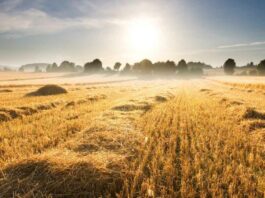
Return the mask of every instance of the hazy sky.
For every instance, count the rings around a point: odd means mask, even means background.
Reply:
[[[203,61],[218,67],[228,58],[233,57],[240,66],[251,61],[258,62],[265,57],[265,0],[259,0],[146,0],[97,0],[93,1],[83,0],[0,0],[0,65],[12,65],[17,66],[23,64],[37,62],[60,62],[64,60],[69,60],[81,65],[96,58],[100,58],[105,66],[112,66],[116,61],[133,63],[142,59],[147,58],[153,61],[173,59],[177,63],[182,57],[189,61]]]

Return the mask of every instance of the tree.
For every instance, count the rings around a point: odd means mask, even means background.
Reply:
[[[36,66],[34,72],[39,73],[37,72],[41,72],[41,68],[40,70],[39,66]]]
[[[254,67],[255,66],[253,62],[249,62],[251,63],[247,63],[246,67]]]
[[[208,69],[212,69],[212,66],[210,65],[208,65],[202,62],[191,62],[193,61],[187,63],[189,69],[194,68]]]
[[[248,71],[248,75],[253,76],[257,76],[257,72],[258,73],[256,69],[252,69]]]
[[[165,62],[158,62],[154,63],[153,68],[154,74],[159,75],[171,75],[175,74],[177,68],[175,62],[173,61],[169,61],[169,60]]]
[[[24,67],[22,65],[19,69],[20,72],[24,72]]]
[[[54,72],[58,71],[58,65],[55,63],[53,63],[52,66],[52,71],[54,71]]]
[[[84,72],[91,73],[99,72],[103,70],[102,63],[99,59],[96,59],[91,62],[86,63],[84,66]]]
[[[50,63],[46,68],[46,72],[52,72],[52,65]]]
[[[108,65],[105,69],[105,71],[109,74],[114,74],[115,73],[115,69],[114,71],[113,68],[109,66]]]
[[[114,66],[114,70],[118,71],[120,69],[121,65],[121,63],[120,62],[116,62]]]
[[[141,62],[137,63],[134,64],[132,68],[132,69],[135,73],[147,75],[145,74],[151,74],[153,70],[153,65],[151,61],[147,59],[142,60]]]
[[[191,67],[189,73],[192,75],[198,76],[202,76],[203,74],[203,69],[200,67]]]
[[[223,66],[225,74],[232,75],[234,72],[236,65],[235,61],[233,61],[235,60],[230,58],[227,60],[226,61]]]
[[[111,72],[112,71],[111,67],[107,66],[109,67],[106,67],[106,71]]]
[[[180,60],[177,66],[178,72],[179,70],[179,74],[183,74],[187,73],[188,69],[188,67],[186,62],[183,58],[182,60]]]
[[[46,69],[46,72],[57,72],[58,70],[58,65],[55,63],[51,64],[53,65],[48,65]]]
[[[265,59],[263,60],[258,64],[257,69],[260,75],[264,75],[265,73]]]
[[[63,61],[60,65],[58,69],[59,71],[66,72],[74,72],[75,70],[75,64],[72,62],[67,61]]]
[[[125,74],[129,74],[131,71],[132,66],[128,63],[127,62],[121,73]]]
[[[83,72],[83,67],[79,65],[76,65],[75,67],[75,71],[78,72]]]

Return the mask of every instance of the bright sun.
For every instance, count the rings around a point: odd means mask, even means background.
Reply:
[[[146,53],[154,50],[158,47],[159,35],[159,30],[155,23],[151,20],[150,19],[140,18],[142,19],[133,20],[129,25],[128,31],[129,39],[130,44],[133,49],[139,53]]]

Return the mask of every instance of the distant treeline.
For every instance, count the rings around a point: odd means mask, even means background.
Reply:
[[[78,65],[75,65],[75,63],[67,61],[63,61],[59,66],[55,63],[52,64],[47,66],[46,71],[47,72],[75,72],[82,71],[83,69],[83,67]]]
[[[46,72],[78,72],[82,71],[85,73],[117,73],[129,75],[167,75],[182,74],[203,75],[203,69],[212,69],[212,66],[206,64],[201,62],[188,62],[187,64],[185,60],[179,61],[177,65],[174,61],[158,62],[152,63],[150,60],[146,59],[136,63],[132,64],[126,63],[123,67],[120,62],[116,62],[113,67],[107,66],[109,67],[104,68],[101,60],[96,59],[91,62],[87,62],[83,67],[76,65],[72,62],[67,61],[63,61],[59,66],[55,63],[47,66]],[[39,73],[39,68],[36,68],[35,71]]]
[[[63,61],[59,66],[55,63],[51,64],[48,64],[45,70],[47,72],[73,72],[96,73],[107,73],[111,74],[118,73],[125,75],[149,75],[156,76],[167,75],[165,76],[174,75],[203,75],[203,69],[212,69],[212,66],[209,65],[202,62],[187,62],[183,59],[176,64],[174,61],[158,62],[153,63],[149,60],[145,59],[139,62],[132,64],[127,63],[123,66],[120,62],[116,62],[113,67],[107,66],[105,69],[101,60],[99,59],[95,59],[91,62],[88,62],[81,66],[69,61]],[[256,65],[252,62],[251,62],[244,66],[238,68],[242,69],[241,73],[237,73],[237,75],[265,75],[265,60],[263,60],[258,64]],[[233,75],[237,66],[235,60],[229,57],[221,67],[223,68],[225,74],[229,75]],[[42,68],[37,65],[35,68],[35,72],[44,72]],[[26,66],[22,66],[19,70],[23,72]]]
[[[260,62],[260,63],[256,65],[252,62],[249,63],[245,66],[239,68],[242,69],[244,70],[240,72],[242,73],[236,74],[238,75],[251,75],[255,76],[256,75],[265,75],[265,59],[261,61]],[[227,59],[229,60],[226,60],[223,66],[223,67],[225,74],[229,75],[233,75],[235,73],[235,69],[237,66],[235,60],[231,58]]]

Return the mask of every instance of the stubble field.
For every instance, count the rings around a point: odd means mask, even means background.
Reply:
[[[0,197],[143,197],[264,197],[265,186],[265,87],[264,78],[244,77],[212,77],[197,79],[167,80],[139,80],[132,78],[124,78],[113,77],[99,78],[87,76],[65,76],[37,74],[33,77],[25,74],[10,74],[0,73],[0,161]],[[27,95],[46,84],[56,84],[66,89],[68,93],[56,95],[44,96]]]

